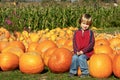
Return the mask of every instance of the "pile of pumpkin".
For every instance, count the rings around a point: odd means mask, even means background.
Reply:
[[[70,27],[61,29],[62,28],[58,28],[51,30],[47,29],[38,31],[36,32],[29,32],[25,30],[23,32],[19,32],[15,31],[14,33],[11,33],[6,29],[2,27],[0,29],[0,67],[2,71],[7,71],[12,70],[19,69],[22,73],[31,74],[41,73],[45,68],[46,66],[51,72],[56,73],[61,73],[68,72],[70,67],[72,57],[73,53],[72,42],[73,34],[74,32],[77,28]],[[99,33],[99,34],[95,32],[95,40],[94,53],[88,62],[89,67],[90,75],[97,78],[106,78],[111,76],[113,72],[113,74],[117,77],[120,78],[120,34],[113,34],[115,35],[104,33]],[[78,75],[81,75],[81,72],[79,67],[78,71]]]

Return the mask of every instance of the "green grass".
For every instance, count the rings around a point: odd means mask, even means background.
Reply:
[[[7,71],[0,71],[0,80],[102,80],[100,79],[94,78],[90,76],[84,78],[80,78],[76,76],[71,78],[69,77],[68,76],[68,72],[64,73],[58,73],[60,74],[52,73],[50,70],[46,69],[41,73],[39,74],[25,74],[20,71],[21,70]],[[108,78],[102,79],[103,80],[118,80],[118,78],[117,78],[112,75]]]
[[[97,30],[96,32],[101,33],[106,33],[111,34],[120,33],[120,27],[111,27],[107,28],[101,28],[101,30]]]

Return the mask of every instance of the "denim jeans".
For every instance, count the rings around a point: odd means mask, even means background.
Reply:
[[[74,54],[72,58],[72,62],[70,67],[70,71],[69,72],[73,74],[77,74],[77,70],[80,65],[80,67],[81,71],[83,75],[88,74],[89,74],[87,60],[87,56],[83,54],[79,56],[75,54]]]

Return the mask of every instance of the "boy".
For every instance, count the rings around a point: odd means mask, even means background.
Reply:
[[[90,58],[93,53],[93,49],[95,41],[93,32],[88,28],[90,27],[92,23],[92,19],[90,15],[88,14],[83,14],[80,19],[79,21],[81,28],[81,29],[75,31],[73,39],[73,46],[74,54],[72,58],[72,62],[70,67],[69,76],[71,77],[76,75],[77,74],[77,70],[79,66],[80,68],[82,73],[80,77],[83,77],[89,75],[87,60]]]

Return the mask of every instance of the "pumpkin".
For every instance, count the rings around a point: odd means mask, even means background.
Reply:
[[[28,48],[27,51],[32,51],[36,50],[36,46],[37,47],[39,43],[37,42],[32,42],[28,44]]]
[[[119,44],[120,44],[120,38],[113,38],[110,40],[110,44],[112,48],[113,47]]]
[[[56,43],[58,47],[60,47],[64,45],[67,39],[59,38],[61,39],[56,40]]]
[[[29,36],[32,42],[38,42],[40,38],[38,34],[34,32],[29,34],[31,36]]]
[[[24,52],[25,50],[25,45],[20,41],[12,41],[8,43],[8,46],[17,47],[21,48]]]
[[[73,46],[65,45],[64,45],[60,48],[65,48],[71,51],[73,51]]]
[[[67,72],[69,70],[71,63],[72,58],[72,54],[71,51],[65,48],[57,48],[53,53],[49,59],[48,64],[48,66],[51,72],[56,73],[60,73]]]
[[[6,41],[0,41],[0,53],[8,44],[8,42]]]
[[[18,68],[19,64],[19,57],[16,55],[12,53],[8,52],[6,53],[1,53],[0,56],[0,66],[2,71],[8,71],[13,70],[17,68]]]
[[[44,52],[48,49],[52,47],[57,47],[57,45],[51,40],[45,40],[41,42],[40,42],[36,48],[36,50],[42,52],[42,55],[44,55]],[[43,56],[42,57],[43,59]]]
[[[32,74],[41,73],[44,69],[44,64],[42,59],[40,55],[39,54],[39,53],[32,51],[28,52],[27,52],[20,57],[19,62],[19,68],[21,72],[28,74]]]
[[[44,53],[43,57],[45,65],[48,66],[48,63],[49,59],[53,53],[57,48],[56,47],[52,47],[52,48],[47,49]]]
[[[98,46],[94,46],[94,52],[95,54],[102,53],[109,54],[113,54],[113,50],[110,46],[106,45],[96,45]]]
[[[90,75],[96,78],[105,78],[109,77],[112,73],[112,62],[110,57],[106,54],[93,54],[90,59],[89,64],[89,69]]]
[[[53,47],[57,47],[57,45],[51,40],[45,40],[41,42],[40,42],[37,47],[36,50],[43,52],[44,52],[49,48]]]
[[[10,52],[18,56],[19,58],[23,53],[24,55],[24,51],[20,48],[15,46],[9,46],[5,47],[2,51],[2,53]]]
[[[110,46],[115,52],[113,53],[118,54],[120,50],[120,38],[115,37],[117,38],[112,38],[110,41]]]
[[[95,41],[95,46],[98,45],[108,45],[109,47],[110,43],[107,39],[103,38],[105,39],[99,39]]]
[[[118,44],[114,46],[111,46],[114,52],[114,54],[120,54],[120,44]]]
[[[116,77],[120,78],[120,54],[119,54],[115,55],[115,56],[113,60],[113,67],[112,65],[113,69],[113,73]]]
[[[7,40],[10,36],[10,34],[8,30],[2,27],[0,29],[0,39],[3,38],[7,38]]]
[[[80,67],[78,67],[77,71],[77,75],[80,76],[82,74],[81,71]]]

